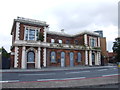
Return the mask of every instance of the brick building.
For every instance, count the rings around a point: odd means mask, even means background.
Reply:
[[[69,66],[71,67],[79,65],[91,65],[89,66],[96,65],[101,65],[101,56],[100,39],[99,35],[94,32],[85,31],[80,33],[74,34],[73,35],[65,33],[64,30],[61,30],[61,32],[49,31],[49,26],[46,22],[30,19],[19,17],[16,19],[14,19],[14,20],[11,33],[12,37],[11,57],[11,67],[14,68],[19,68],[23,69],[28,68],[37,68],[53,66],[56,67],[65,67]]]

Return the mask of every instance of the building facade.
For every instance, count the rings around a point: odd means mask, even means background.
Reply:
[[[46,22],[30,19],[25,18],[21,17],[16,18],[18,19],[14,19],[14,20],[11,32],[12,37],[11,56],[11,68],[19,68],[23,69],[30,68],[37,68],[53,66],[56,67],[73,67],[79,65],[91,65],[89,66],[96,65],[101,65],[101,48],[100,39],[99,35],[93,32],[91,32],[85,31],[80,33],[74,34],[68,34],[63,31],[65,30],[61,30],[61,32],[49,31],[49,26]]]

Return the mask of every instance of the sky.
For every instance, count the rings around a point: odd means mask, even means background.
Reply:
[[[17,18],[18,16],[21,17],[29,18],[38,20],[45,21],[49,24],[49,30],[54,31],[59,31],[62,29],[64,29],[66,33],[70,33],[69,34],[80,32],[85,30],[92,31],[99,30],[103,30],[103,36],[106,37],[107,43],[107,50],[111,52],[112,50],[113,42],[114,42],[116,37],[118,37],[118,4],[119,0],[0,0],[0,43],[0,47],[4,46],[3,47],[9,52],[10,52],[10,47],[12,44],[12,36],[10,35],[13,23],[13,20]]]

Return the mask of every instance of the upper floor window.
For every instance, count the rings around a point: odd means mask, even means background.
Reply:
[[[96,38],[90,38],[90,46],[92,47],[96,47],[97,45],[96,46],[97,42]]]
[[[38,30],[27,28],[26,27],[25,34],[25,40],[37,40],[38,36]]]
[[[51,39],[51,43],[54,43],[56,41],[53,39]]]
[[[78,40],[75,40],[74,42],[77,46],[78,44]]]
[[[62,43],[62,40],[59,40],[59,43]]]
[[[68,40],[66,40],[66,44],[70,44],[70,41]]]

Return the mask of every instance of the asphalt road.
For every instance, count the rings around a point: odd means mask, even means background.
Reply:
[[[40,82],[48,81],[58,81],[62,80],[60,81],[65,80],[73,80],[91,78],[91,79],[93,78],[110,76],[114,76],[118,75],[118,68],[116,67],[108,67],[104,68],[95,68],[83,70],[75,69],[77,70],[66,70],[50,71],[41,71],[33,72],[35,71],[27,72],[12,72],[2,73],[2,81],[0,81],[1,82],[25,82],[36,81],[42,81]]]

